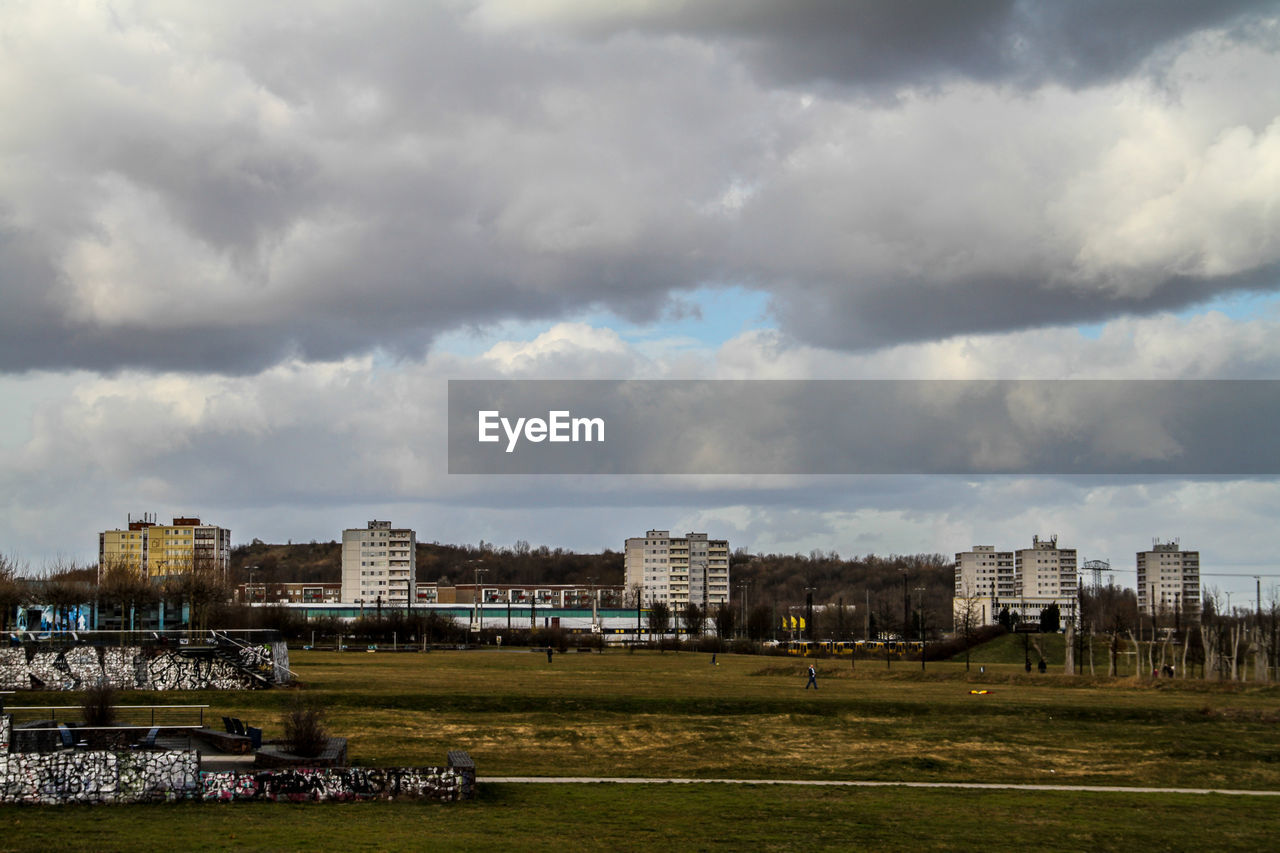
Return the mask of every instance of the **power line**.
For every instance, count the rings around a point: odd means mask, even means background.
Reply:
[[[1241,577],[1254,578],[1258,577],[1269,578],[1280,578],[1280,573],[1209,573],[1201,572],[1200,577]]]

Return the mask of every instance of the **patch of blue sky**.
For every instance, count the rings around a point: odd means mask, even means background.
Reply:
[[[1224,314],[1230,319],[1242,322],[1259,319],[1280,318],[1280,294],[1272,291],[1239,291],[1230,293],[1221,294],[1206,302],[1185,309],[1175,314],[1182,320],[1214,311]]]
[[[553,320],[507,320],[483,326],[456,329],[436,337],[434,348],[462,357],[478,357],[498,342],[531,340],[561,322],[574,322],[613,330],[623,339],[643,349],[645,344],[661,342],[668,348],[715,348],[747,331],[775,327],[769,311],[769,293],[736,286],[703,286],[690,291],[674,295],[658,320],[647,323],[636,323],[608,310],[595,309],[559,317]]]
[[[1184,321],[1213,312],[1221,313],[1233,321],[1240,322],[1262,319],[1280,319],[1280,294],[1269,291],[1238,291],[1218,295],[1207,301],[1194,304],[1174,313],[1175,317]],[[1099,340],[1107,324],[1106,320],[1099,323],[1083,324],[1075,327],[1082,337],[1092,340]]]

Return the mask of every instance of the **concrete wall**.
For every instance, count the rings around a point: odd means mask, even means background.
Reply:
[[[173,751],[161,750],[126,752],[71,750],[49,753],[10,753],[11,717],[5,714],[0,723],[0,802],[34,804],[159,802],[193,798],[201,792],[198,752],[192,750]]]
[[[161,690],[204,689],[250,689],[261,685],[257,680],[224,660],[186,657],[172,646],[137,646],[103,647],[85,645],[70,647],[28,646],[0,648],[0,689],[19,690],[27,689],[80,690],[102,681],[120,689]],[[239,649],[238,656],[244,666],[270,666],[278,684],[289,680],[287,645],[282,641]]]
[[[465,767],[285,769],[244,772],[200,772],[198,751],[190,750],[89,751],[67,750],[50,753],[10,753],[11,716],[0,716],[0,803],[31,804],[168,802],[177,800],[307,802],[395,799],[455,801],[474,795],[474,767]]]
[[[272,770],[251,772],[202,772],[203,800],[222,801],[329,802],[360,800],[425,800],[449,802],[469,798],[472,792],[462,773],[448,767],[426,767],[422,768],[349,768]]]

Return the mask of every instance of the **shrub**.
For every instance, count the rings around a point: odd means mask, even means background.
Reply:
[[[292,753],[305,757],[316,757],[326,748],[329,739],[323,723],[324,711],[313,702],[304,701],[301,694],[296,694],[293,702],[283,719],[284,736]]]
[[[95,727],[102,727],[111,726],[115,721],[115,711],[116,689],[104,681],[99,681],[86,690],[82,705],[83,720],[86,726]]]

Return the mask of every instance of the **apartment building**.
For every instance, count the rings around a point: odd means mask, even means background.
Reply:
[[[1139,612],[1153,616],[1166,616],[1194,621],[1198,620],[1200,611],[1200,556],[1198,551],[1183,551],[1177,539],[1166,542],[1154,538],[1152,549],[1136,553],[1137,583],[1137,597]]]
[[[1015,550],[1015,593],[1021,597],[1043,597],[1064,598],[1074,602],[1078,587],[1077,553],[1075,549],[1058,548],[1056,534],[1045,541],[1033,535],[1032,548]]]
[[[954,615],[958,626],[967,614],[971,625],[996,624],[1001,611],[1007,609],[1022,622],[1038,621],[1043,610],[1057,604],[1062,624],[1075,616],[1079,579],[1076,549],[1059,548],[1056,535],[1044,541],[1033,535],[1031,548],[999,552],[993,545],[976,545],[969,551],[956,553]]]
[[[972,608],[969,618],[971,626],[994,624],[998,616],[998,610],[993,610],[995,602],[1001,598],[1010,599],[1014,597],[1016,588],[1015,561],[1013,551],[998,551],[994,545],[974,545],[971,550],[956,553],[954,601],[958,626],[964,618],[964,608]]]
[[[147,577],[161,577],[185,573],[197,569],[213,569],[225,576],[230,564],[231,534],[229,529],[203,523],[199,517],[174,517],[169,525],[158,524],[153,514],[144,514],[141,520],[134,520],[130,515],[127,528],[99,532],[99,573],[113,565],[123,565]]]
[[[689,533],[682,537],[671,537],[669,530],[648,530],[644,537],[627,538],[624,548],[625,582],[628,590],[640,589],[641,603],[648,605],[659,601],[678,609],[691,602],[704,607],[714,607],[730,602],[729,546],[727,540],[711,540],[706,533]]]
[[[343,603],[397,606],[406,606],[416,601],[416,536],[414,530],[392,528],[391,522],[375,520],[368,522],[366,527],[343,530],[342,543],[341,580],[342,586],[341,599]]]

